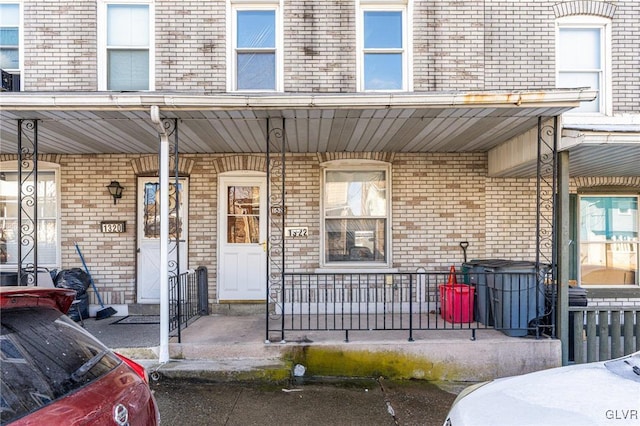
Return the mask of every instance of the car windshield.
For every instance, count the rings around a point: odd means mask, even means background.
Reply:
[[[1,365],[0,392],[0,424],[8,423],[32,412],[82,387],[112,370],[122,362],[111,351],[66,316],[54,309],[38,307],[3,310],[1,317],[0,354]]]
[[[604,364],[607,369],[613,373],[628,379],[638,382],[640,382],[640,352],[637,352],[628,356],[610,361],[609,361]]]

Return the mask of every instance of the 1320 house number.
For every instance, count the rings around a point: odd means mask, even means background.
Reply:
[[[288,237],[307,237],[308,235],[308,228],[306,227],[286,227],[285,230],[285,235]]]
[[[126,221],[105,221],[101,223],[101,233],[122,233],[126,232]]]

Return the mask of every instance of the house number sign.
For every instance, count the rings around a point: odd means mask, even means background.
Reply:
[[[301,237],[303,238],[308,237],[308,228],[306,227],[285,227],[285,236],[290,237],[296,237],[300,238]]]
[[[126,232],[126,221],[101,221],[101,233],[122,233]]]

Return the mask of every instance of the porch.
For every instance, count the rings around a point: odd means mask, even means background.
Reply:
[[[477,331],[476,340],[471,340],[469,330],[421,330],[414,332],[414,341],[408,341],[407,332],[402,330],[360,331],[350,333],[348,342],[344,342],[344,331],[293,331],[287,334],[287,340],[269,343],[264,342],[266,318],[261,314],[235,316],[215,314],[199,317],[182,330],[181,344],[174,336],[169,343],[170,361],[158,364],[159,324],[113,324],[118,318],[99,321],[85,320],[86,328],[110,347],[125,355],[141,361],[153,372],[165,375],[191,374],[195,377],[219,380],[233,380],[288,379],[295,364],[303,364],[306,368],[305,377],[318,376],[343,377],[389,377],[454,382],[473,382],[560,366],[561,362],[560,340],[530,337],[514,338],[491,329]]]
[[[311,376],[376,376],[460,382],[485,380],[555,367],[561,364],[561,342],[554,338],[554,288],[547,280],[547,269],[530,263],[520,262],[511,265],[511,272],[478,272],[465,265],[460,273],[427,272],[384,274],[284,274],[283,298],[277,315],[264,305],[253,305],[254,312],[247,315],[249,305],[236,305],[243,309],[229,309],[226,314],[201,315],[203,310],[183,309],[186,313],[169,344],[170,361],[166,364],[154,362],[159,348],[159,321],[154,324],[142,315],[143,322],[103,321],[87,321],[87,328],[111,347],[136,359],[148,359],[147,363],[164,374],[183,374],[197,364],[213,378],[289,377],[293,364],[303,364]],[[640,313],[637,309],[613,307],[606,309],[573,304],[570,311],[569,359],[577,363],[608,360],[640,349]],[[195,306],[204,287],[195,285],[196,280],[181,279],[186,285],[181,305]]]

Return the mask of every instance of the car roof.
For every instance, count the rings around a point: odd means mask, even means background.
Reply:
[[[0,309],[10,309],[20,307],[29,307],[44,306],[54,308],[66,314],[75,298],[77,292],[73,289],[59,288],[51,288],[28,286],[5,286],[0,288]]]

